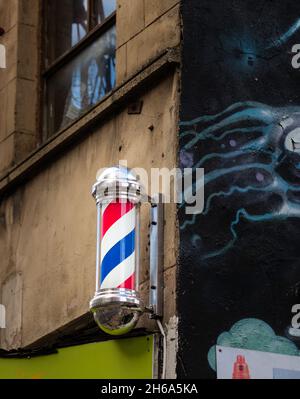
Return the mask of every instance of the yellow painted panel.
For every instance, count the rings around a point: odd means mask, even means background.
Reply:
[[[28,359],[14,359],[0,358],[0,379],[80,379],[143,378],[147,379],[152,378],[152,358],[153,336],[144,337],[132,338],[87,344],[59,349],[57,354],[35,357]]]

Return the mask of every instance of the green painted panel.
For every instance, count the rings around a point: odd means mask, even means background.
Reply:
[[[17,378],[22,379],[81,379],[85,378],[89,379],[128,378],[152,378],[152,359],[153,337],[149,336],[147,337],[142,337],[94,343],[60,349],[57,354],[37,357],[26,359],[10,359],[0,358],[0,379],[13,379]]]

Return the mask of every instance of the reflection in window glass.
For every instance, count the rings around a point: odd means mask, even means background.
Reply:
[[[105,18],[106,18],[113,13],[116,9],[116,0],[94,0],[93,4],[93,8],[94,8],[91,13],[92,17],[92,25],[93,27],[103,22]]]
[[[63,67],[51,77],[47,81],[47,110],[48,136],[64,127],[82,115],[87,110],[93,106],[107,93],[111,91],[115,84],[115,27],[112,27],[78,55],[69,63]]]
[[[88,0],[47,0],[47,36],[48,40],[47,51],[47,64],[49,65],[57,58],[67,51],[84,37],[88,31]]]

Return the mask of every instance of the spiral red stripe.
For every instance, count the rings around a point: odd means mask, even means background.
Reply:
[[[134,274],[130,276],[124,283],[121,284],[116,288],[120,288],[131,289],[133,290],[135,286],[134,276],[135,278]]]
[[[130,202],[123,203],[120,201],[118,202],[114,202],[109,204],[106,208],[103,214],[102,231],[101,233],[102,237],[103,237],[109,228],[119,219],[131,210],[134,206],[135,205]]]

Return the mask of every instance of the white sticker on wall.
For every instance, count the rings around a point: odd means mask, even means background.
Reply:
[[[0,44],[0,68],[2,68],[2,69],[6,68],[6,49],[4,45]]]
[[[6,326],[6,313],[5,306],[1,304],[0,305],[0,329],[4,329]]]
[[[266,352],[248,350],[236,348],[217,346],[216,348],[217,360],[217,378],[220,379],[300,379],[300,356],[294,356],[284,355]]]

